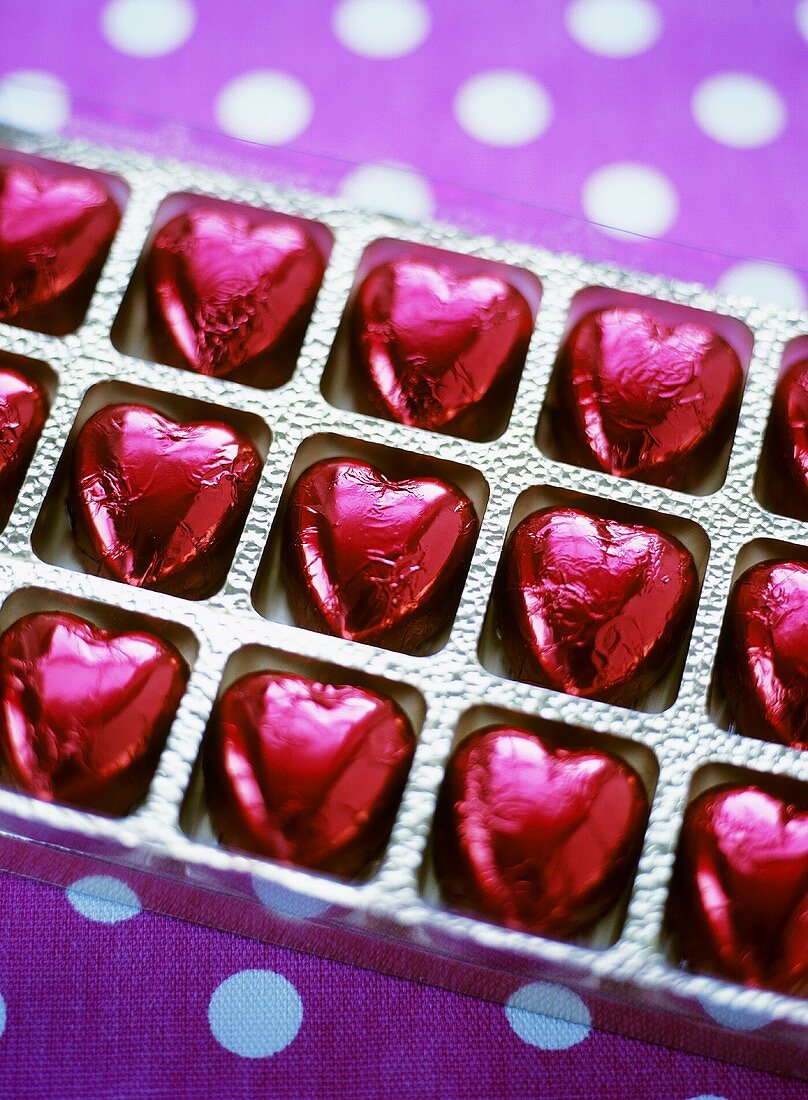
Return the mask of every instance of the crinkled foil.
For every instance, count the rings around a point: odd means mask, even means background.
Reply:
[[[808,544],[808,525],[764,510],[753,491],[773,391],[787,343],[808,331],[808,315],[718,296],[706,289],[464,233],[442,224],[414,225],[349,208],[339,200],[235,180],[216,172],[83,144],[0,131],[1,143],[31,153],[117,174],[131,189],[124,217],[81,329],[61,339],[0,324],[0,348],[47,363],[59,378],[57,396],[15,508],[0,538],[0,599],[29,588],[94,601],[187,628],[199,645],[188,686],[145,804],[127,820],[109,820],[0,790],[0,816],[23,836],[74,851],[120,850],[122,862],[226,892],[230,875],[250,876],[260,897],[276,889],[303,898],[302,915],[334,910],[342,927],[365,930],[436,955],[421,968],[424,979],[452,985],[445,963],[449,957],[524,976],[563,975],[579,989],[609,991],[629,1002],[684,1012],[693,1020],[735,1013],[767,1023],[772,1033],[796,1037],[808,1024],[808,1002],[682,972],[669,952],[664,929],[665,907],[682,814],[694,773],[709,763],[728,775],[738,767],[808,780],[808,754],[721,730],[708,712],[708,695],[723,612],[740,550],[759,539]],[[646,765],[653,752],[659,769],[648,830],[621,931],[601,925],[580,943],[554,942],[447,912],[439,906],[429,866],[428,838],[443,768],[459,730],[521,716],[524,723],[539,719],[625,739]],[[235,661],[295,666],[296,656],[392,684],[422,721],[415,760],[387,851],[372,876],[357,885],[338,882],[224,851],[213,843],[188,803],[193,802],[200,742],[226,666],[233,655],[255,645],[272,650],[272,662],[255,655]],[[488,604],[505,534],[531,508],[574,494],[636,508],[689,542],[704,572],[697,615],[675,702],[660,712],[629,710],[512,681],[499,674]],[[303,444],[306,462],[330,455],[373,456],[374,445],[459,466],[458,483],[486,512],[455,622],[444,647],[427,657],[410,656],[298,629],[278,595],[272,555],[263,554],[295,456]],[[100,384],[83,405],[90,411],[113,400],[160,395],[163,409],[191,398],[259,417],[272,433],[265,466],[225,587],[200,603],[131,588],[86,574],[71,552],[63,516],[40,513],[72,426],[89,390]],[[536,443],[537,425],[572,300],[587,287],[609,288],[736,318],[755,337],[744,396],[725,483],[708,495],[691,495],[577,468],[547,457]],[[321,390],[321,381],[363,251],[372,241],[387,238],[412,241],[522,267],[539,278],[542,292],[537,321],[508,428],[493,442],[475,442],[403,426],[329,404]],[[179,192],[197,192],[318,220],[332,231],[335,244],[297,366],[288,384],[266,391],[167,367],[116,351],[110,332],[161,201]],[[0,628],[33,605],[53,607],[55,596],[18,596],[0,614]],[[238,927],[238,899],[234,897],[230,927]],[[368,947],[368,965],[387,965]]]

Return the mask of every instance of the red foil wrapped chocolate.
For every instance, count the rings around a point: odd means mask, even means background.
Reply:
[[[89,174],[59,174],[55,168],[41,169],[30,163],[8,163],[0,166],[0,320],[35,326],[43,309],[49,309],[47,324],[51,328],[55,303],[74,290],[88,298],[120,222],[120,209],[101,179]],[[56,327],[77,326],[86,305],[86,301],[65,310],[70,320]]]
[[[286,516],[284,556],[290,599],[299,625],[358,641],[417,653],[451,622],[480,525],[472,504],[459,489],[436,478],[424,477],[393,481],[366,462],[345,458],[320,461],[301,474],[291,493]]]
[[[558,390],[564,429],[573,433],[571,458],[611,474],[676,488],[687,488],[720,453],[730,438],[742,396],[744,376],[737,354],[723,338],[695,320],[671,325],[655,317],[651,310],[634,307],[615,307],[594,311],[579,321],[566,341],[557,368]]]
[[[0,356],[0,525],[5,524],[12,509],[49,411],[49,401],[43,387],[31,378],[4,364],[4,360]]]
[[[203,204],[173,218],[157,233],[148,256],[147,277],[153,329],[163,357],[201,374],[252,382],[258,360],[269,358],[290,342],[301,339],[324,274],[324,255],[302,221],[281,215]]]
[[[672,897],[672,913],[683,957],[693,968],[726,977],[752,987],[764,987],[800,995],[808,995],[808,813],[754,786],[726,786],[708,791],[689,805],[683,826]]]
[[[356,686],[324,684],[301,676],[270,672],[246,675],[234,683],[219,700],[207,744],[205,763],[206,796],[215,827],[226,844],[287,863],[351,878],[361,873],[385,845],[397,810],[415,748],[415,739],[407,718],[393,701]]]
[[[532,311],[523,296],[494,267],[483,265],[471,275],[448,255],[431,260],[405,255],[378,265],[364,278],[356,297],[351,318],[352,358],[365,377],[369,397],[382,416],[407,425],[475,437],[488,437],[511,401],[525,357],[533,326]]]
[[[767,561],[751,567],[736,582],[729,600],[719,658],[720,673],[732,719],[739,732],[747,736],[778,742],[808,750],[808,564],[791,561]]]
[[[497,625],[512,676],[571,694],[633,706],[673,663],[695,611],[699,582],[693,559],[685,547],[672,537],[645,526],[620,523],[571,508],[548,508],[528,516],[513,532],[507,544],[497,582],[495,600]]]
[[[775,392],[766,447],[769,484],[765,491],[772,499],[774,506],[786,514],[802,520],[808,520],[808,359],[792,364],[779,381]]]
[[[261,459],[252,443],[229,425],[216,421],[178,423],[143,405],[121,404],[100,409],[80,430],[73,451],[70,478],[70,514],[80,547],[106,576],[128,584],[192,598],[203,598],[221,586],[260,475]]]
[[[592,749],[567,749],[550,740],[510,727],[491,727],[472,734],[460,743],[449,763],[439,799],[434,835],[436,871],[443,895],[454,907],[470,910],[509,927],[555,937],[569,937],[602,917],[615,903],[628,884],[640,852],[648,815],[648,803],[641,780],[631,767],[617,757]]]
[[[146,792],[185,686],[189,669],[173,646],[148,633],[106,631],[75,615],[58,611],[26,615],[7,629],[0,639],[0,744],[6,781],[21,790],[43,800],[63,802],[93,811],[119,815],[126,813]]]

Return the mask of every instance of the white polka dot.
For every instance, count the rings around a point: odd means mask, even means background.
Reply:
[[[138,57],[154,57],[166,55],[182,46],[190,37],[196,22],[196,13],[191,0],[110,0],[101,12],[101,30],[108,43],[122,53]]]
[[[300,894],[282,885],[253,876],[252,880],[253,888],[257,897],[264,906],[273,911],[288,917],[304,920],[322,915],[330,908],[330,904],[318,898]]]
[[[726,1100],[725,1096],[720,1096],[716,1094],[700,1094],[697,1096],[691,1097],[690,1100]]]
[[[804,284],[797,273],[779,265],[762,262],[749,261],[736,264],[725,271],[718,281],[717,288],[721,293],[742,296],[748,296],[778,305],[788,309],[803,309],[806,305],[806,292]]]
[[[70,114],[70,99],[67,87],[60,79],[51,73],[34,70],[18,70],[4,75],[0,80],[0,122],[36,133],[49,133],[57,131],[64,125]]]
[[[285,1049],[297,1036],[303,1017],[303,1006],[297,990],[286,978],[270,970],[249,969],[237,973],[224,980],[213,993],[208,1007],[208,1020],[214,1038],[228,1051],[246,1058],[259,1058],[271,1056]]]
[[[702,1006],[706,1014],[719,1024],[732,1030],[743,1032],[758,1030],[770,1022],[770,1017],[765,1013],[748,1009],[714,1004],[709,1001],[703,1001]]]
[[[335,10],[333,18],[333,32],[343,45],[357,54],[368,57],[383,59],[398,57],[410,53],[419,47],[429,34],[431,19],[429,10],[422,0],[342,0]]]
[[[315,109],[312,97],[306,86],[294,76],[283,72],[267,70],[257,70],[240,75],[226,84],[217,97],[215,108],[217,122],[222,130],[234,137],[268,145],[281,145],[299,136],[308,127]]]
[[[511,995],[505,1007],[506,1017],[515,1034],[527,1044],[546,1050],[562,1050],[581,1043],[587,1036],[591,1028],[591,1016],[583,1000],[572,991],[562,986],[545,982],[538,982],[524,986]]]
[[[522,72],[510,70],[493,70],[478,74],[464,83],[457,93],[454,104],[455,116],[461,127],[473,138],[490,145],[508,147],[524,145],[538,138],[550,125],[553,113],[551,101],[546,91],[532,76]]]
[[[795,15],[797,26],[803,38],[808,42],[808,0],[800,0],[795,9]]]
[[[661,31],[662,23],[658,10],[650,0],[572,0],[565,12],[566,29],[579,45],[596,54],[612,58],[622,58],[639,54],[649,49],[657,40]]]
[[[665,234],[675,222],[678,214],[678,199],[675,189],[666,176],[649,166],[627,162],[606,165],[592,173],[585,182],[582,194],[582,204],[587,216],[610,235],[623,236],[627,233],[655,237]]]
[[[368,164],[354,169],[342,181],[340,191],[343,196],[356,205],[375,212],[417,221],[431,217],[434,211],[435,201],[430,185],[424,177],[409,168],[394,165]]]
[[[80,914],[91,920],[103,923],[116,923],[137,915],[142,909],[137,895],[128,885],[116,878],[104,875],[95,875],[82,878],[73,883],[67,890],[67,898],[74,909]]]
[[[696,89],[691,104],[694,117],[701,130],[717,142],[735,148],[752,148],[767,144],[777,138],[785,126],[787,115],[785,106],[778,92],[760,77],[745,73],[729,72],[715,75],[703,81]]]

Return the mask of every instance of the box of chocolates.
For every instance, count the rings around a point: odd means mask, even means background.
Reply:
[[[5,131],[0,169],[0,864],[60,884],[96,867],[114,867],[153,909],[503,1001],[528,979],[574,989],[598,1026],[808,1077],[808,316],[440,224],[409,225],[303,190],[243,181],[195,165]]]

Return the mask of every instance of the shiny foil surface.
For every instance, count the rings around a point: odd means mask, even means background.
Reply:
[[[529,515],[512,533],[505,550],[495,599],[497,624],[512,676],[561,691],[628,705],[636,703],[675,661],[695,610],[699,584],[694,562],[686,548],[675,539],[647,526],[625,524],[594,516],[573,508],[548,508]]]
[[[727,607],[724,638],[719,657],[720,671],[733,724],[744,735],[778,742],[808,750],[808,564],[794,561],[767,561],[751,567],[736,582]]]
[[[394,481],[366,462],[346,458],[320,461],[301,474],[291,493],[286,514],[284,556],[290,596],[298,624],[349,639],[417,653],[451,622],[480,525],[471,502],[457,487],[431,476]]]
[[[104,575],[124,583],[193,598],[203,598],[221,585],[261,472],[261,460],[253,444],[229,425],[216,421],[178,423],[143,405],[125,404],[103,407],[84,424],[75,440],[70,472],[70,514],[79,544]]]
[[[49,411],[49,399],[44,389],[37,381],[15,370],[0,354],[0,525],[6,522],[14,504],[24,475],[33,454]]]
[[[578,322],[564,345],[557,367],[564,436],[571,429],[577,442],[576,458],[611,474],[682,489],[690,486],[724,449],[731,436],[744,385],[743,371],[736,352],[724,339],[703,325],[690,320],[677,324],[665,323],[647,309],[616,307],[594,311]]]
[[[32,163],[0,164],[0,320],[35,324],[38,310],[53,303],[87,277],[96,276],[120,222],[120,209],[101,179],[90,175],[60,174],[39,168]]]
[[[252,212],[221,206],[199,205],[173,218],[157,233],[148,257],[147,276],[152,323],[158,343],[169,359],[202,374],[251,381],[250,369],[258,358],[269,356],[286,342],[300,337],[311,313],[324,272],[324,257],[303,222],[267,212]]]
[[[0,638],[0,763],[3,781],[39,799],[53,800],[108,814],[123,815],[145,794],[185,687],[189,669],[175,648],[150,633],[106,631],[75,615],[62,612],[43,612],[26,615],[11,625]]]
[[[732,786],[709,790],[688,807],[682,832],[673,907],[679,944],[686,960],[692,967],[756,987],[766,987],[805,996],[808,992],[808,813],[754,786]]]
[[[496,726],[475,732],[459,744],[448,765],[435,823],[435,865],[444,898],[454,907],[469,909],[514,928],[550,936],[568,937],[607,913],[627,886],[641,847],[648,814],[648,804],[641,780],[631,767],[617,757],[592,749],[571,749],[518,729]]]
[[[219,701],[208,738],[205,760],[206,795],[212,819],[225,844],[287,863],[351,878],[361,873],[386,844],[416,746],[409,720],[392,700],[357,686],[325,684],[297,675],[270,672],[246,675],[230,686]]]
[[[808,519],[808,360],[802,360],[791,365],[778,383],[772,406],[769,437],[767,444],[769,463],[767,488],[777,507],[790,516],[803,520]]]
[[[523,295],[496,270],[481,263],[479,271],[471,274],[456,270],[451,257],[437,255],[433,261],[405,255],[378,265],[363,280],[357,294],[351,318],[352,357],[357,369],[365,376],[370,399],[382,415],[403,424],[433,430],[443,430],[484,439],[507,410],[524,361],[533,326],[532,312]]]

